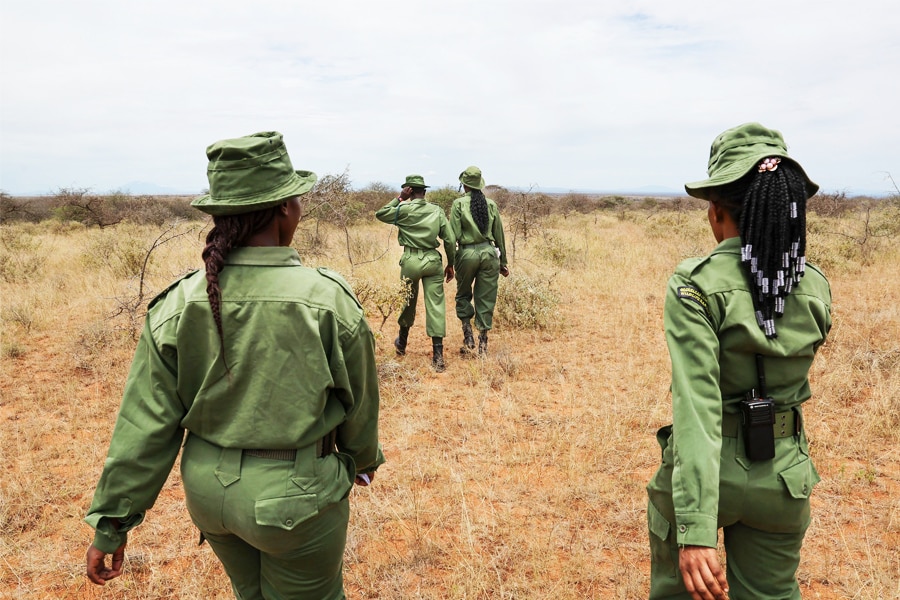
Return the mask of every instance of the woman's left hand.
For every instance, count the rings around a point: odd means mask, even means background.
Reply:
[[[106,566],[105,559],[107,555],[92,544],[87,551],[86,560],[86,573],[89,580],[93,583],[100,585],[104,585],[107,581],[115,578],[121,575],[124,561],[125,550],[126,544],[123,544],[113,552],[110,567]]]
[[[510,272],[508,266],[502,266],[499,271],[502,276],[507,277],[509,276]]]
[[[721,567],[716,548],[700,546],[685,546],[679,549],[679,567],[687,590],[694,600],[728,600],[728,587],[726,575]]]

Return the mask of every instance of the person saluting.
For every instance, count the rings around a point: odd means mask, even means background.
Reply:
[[[436,372],[444,372],[443,339],[446,333],[445,301],[443,283],[454,278],[455,237],[444,212],[439,206],[425,201],[427,186],[422,175],[408,175],[399,195],[377,211],[375,215],[378,220],[398,227],[398,241],[404,250],[400,260],[401,278],[410,282],[410,293],[405,302],[398,320],[399,334],[394,343],[397,355],[405,355],[409,332],[415,320],[420,283],[423,291],[426,316],[426,333],[432,340],[433,353],[432,365]],[[440,237],[448,260],[446,268],[442,267],[442,258],[438,250]]]

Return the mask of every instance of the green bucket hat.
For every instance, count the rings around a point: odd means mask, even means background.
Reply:
[[[247,136],[215,142],[207,148],[209,193],[194,200],[192,206],[214,216],[233,215],[255,211],[276,206],[288,198],[304,194],[312,188],[317,178],[316,174],[309,171],[295,171],[283,141],[283,134],[276,132],[262,132]]]
[[[424,189],[431,186],[425,185],[424,178],[420,175],[415,174],[413,175],[408,175],[405,180],[401,187],[421,188]]]
[[[480,169],[475,166],[470,166],[459,175],[459,180],[463,185],[473,189],[481,190],[486,186]]]
[[[736,181],[758,166],[765,158],[774,157],[789,160],[798,167],[806,180],[808,198],[818,192],[818,185],[811,181],[797,162],[788,156],[787,147],[782,135],[779,131],[766,128],[758,123],[746,123],[725,131],[716,137],[711,146],[708,168],[709,179],[701,181],[685,184],[685,189],[689,195],[701,199],[708,200],[710,189]]]

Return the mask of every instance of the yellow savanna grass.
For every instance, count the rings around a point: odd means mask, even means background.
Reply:
[[[517,241],[508,286],[526,278],[559,300],[539,329],[513,329],[500,306],[487,360],[463,359],[456,351],[463,338],[453,312],[454,283],[448,284],[447,373],[437,374],[429,369],[430,346],[421,317],[411,333],[408,355],[394,356],[395,312],[381,329],[379,314],[369,318],[376,332],[382,400],[381,434],[387,461],[370,488],[354,490],[345,566],[346,589],[350,598],[646,598],[649,574],[644,486],[660,460],[654,432],[670,420],[669,366],[661,324],[666,279],[681,258],[707,253],[714,245],[703,211],[655,212],[620,208],[615,212],[546,217]],[[3,268],[0,326],[3,442],[0,446],[0,596],[12,598],[232,598],[228,581],[208,546],[199,546],[185,507],[176,467],[146,521],[131,536],[124,575],[101,589],[85,581],[83,559],[93,531],[82,522],[101,468],[134,346],[133,315],[120,309],[136,298],[138,282],[130,264],[164,229],[132,225],[101,232],[81,226],[9,225],[2,234],[20,254]],[[814,459],[823,478],[813,496],[813,521],[806,540],[799,574],[804,598],[897,598],[900,578],[900,459],[900,277],[897,242],[849,249],[840,228],[854,223],[811,217],[809,260],[825,264],[834,292],[834,329],[812,370],[814,398],[805,406]],[[396,283],[399,253],[392,228],[377,223],[343,230],[304,224],[294,240],[308,265],[333,267],[352,279]],[[204,223],[184,223],[173,231],[191,231],[158,248],[144,273],[146,290],[157,291],[187,269],[199,268]]]

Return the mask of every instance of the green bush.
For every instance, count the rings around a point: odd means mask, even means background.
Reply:
[[[349,200],[359,206],[358,218],[363,219],[373,218],[375,212],[399,194],[399,188],[380,182],[374,182],[361,189],[348,192]]]
[[[426,200],[439,206],[444,210],[445,214],[449,217],[452,203],[455,199],[463,195],[456,187],[450,186],[444,186],[442,187],[433,189],[426,193]]]

